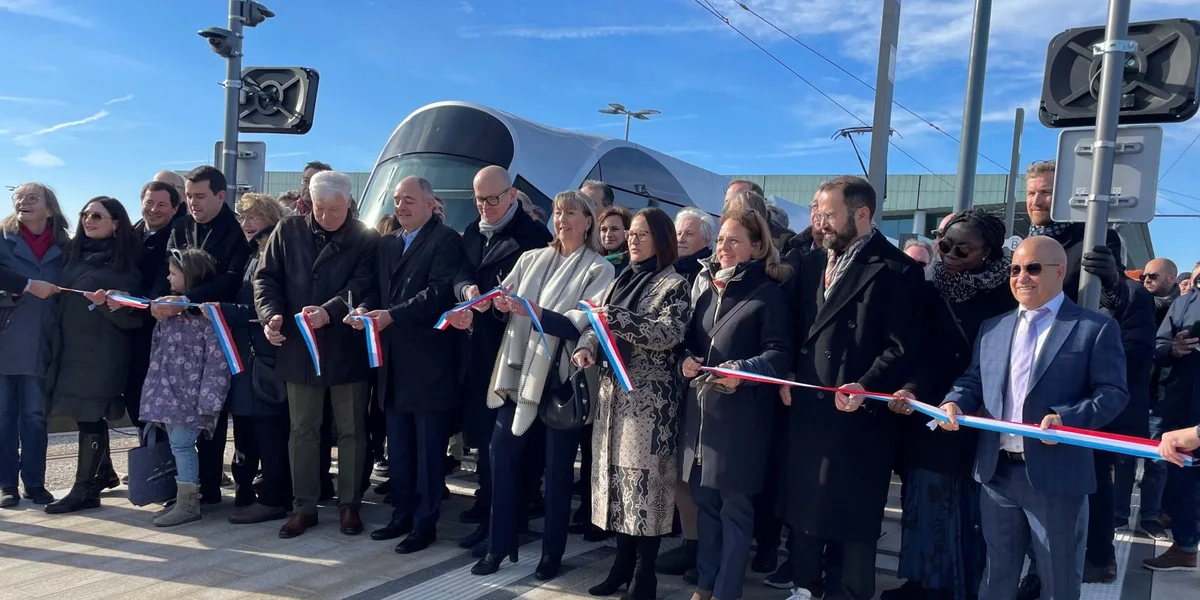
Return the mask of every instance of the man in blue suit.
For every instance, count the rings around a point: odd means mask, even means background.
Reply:
[[[1008,421],[1040,424],[1042,430],[1057,425],[1094,429],[1106,424],[1122,411],[1128,400],[1124,351],[1117,322],[1106,316],[1077,306],[1062,294],[1067,262],[1064,248],[1050,237],[1031,237],[1020,244],[1011,261],[1010,288],[1019,305],[1018,311],[984,322],[970,368],[956,383],[941,405],[951,417],[943,429],[958,430],[957,414],[980,414]],[[1088,509],[1086,496],[1097,488],[1091,449],[1039,442],[1012,435],[984,431],[980,435],[974,475],[983,486],[981,500],[983,532],[988,546],[987,565],[979,596],[980,600],[1010,600],[1016,594],[1027,549],[1031,538],[1042,579],[1043,600],[1078,600],[1081,590]]]

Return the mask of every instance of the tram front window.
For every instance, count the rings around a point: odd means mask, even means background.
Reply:
[[[394,213],[393,192],[403,178],[414,175],[425,178],[432,185],[435,194],[445,201],[446,224],[457,231],[462,231],[479,216],[472,200],[473,195],[472,182],[477,172],[489,163],[457,156],[430,154],[414,154],[389,159],[378,165],[369,185],[364,194],[360,208],[361,219],[372,227],[384,216]]]

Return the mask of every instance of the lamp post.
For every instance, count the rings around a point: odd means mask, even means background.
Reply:
[[[612,115],[624,115],[626,120],[624,140],[629,141],[630,119],[649,120],[649,116],[661,114],[660,111],[651,109],[645,110],[631,111],[627,110],[624,106],[618,103],[610,103],[609,108],[597,110],[601,113]]]

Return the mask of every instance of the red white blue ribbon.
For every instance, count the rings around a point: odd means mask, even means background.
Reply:
[[[458,304],[441,315],[434,327],[440,330],[446,330],[449,325],[448,317],[452,314],[468,310],[475,306],[499,297],[506,293],[500,288],[496,288],[475,298]]]
[[[237,375],[245,369],[233,341],[232,333],[219,305],[212,303],[202,304],[201,309],[209,319],[215,331],[223,353],[226,358],[232,375]]]
[[[1153,460],[1163,460],[1158,451],[1159,443],[1153,440],[1064,426],[1055,425],[1044,431],[1038,424],[1019,423],[965,415],[957,415],[959,425],[985,430],[1099,450],[1123,454]],[[848,393],[872,399],[889,402],[900,397],[893,395],[867,391],[856,391],[808,384],[718,367],[701,367],[701,370],[722,376],[764,383],[832,392]],[[945,410],[919,401],[907,400],[909,407],[940,422],[949,422],[949,417]],[[1190,454],[1184,453],[1185,464],[1189,466],[1196,464]],[[930,422],[931,427],[937,424]]]
[[[152,300],[119,292],[108,292],[107,298],[124,307],[139,309],[148,309],[152,302]]]
[[[600,347],[607,357],[618,383],[624,391],[630,392],[634,389],[625,364],[618,351],[616,342],[605,316],[598,313],[598,305],[587,299],[578,302],[578,307],[584,310],[593,329],[597,336]]]
[[[294,316],[302,337],[308,349],[311,359],[313,363],[316,376],[321,376],[321,366],[319,350],[316,342],[314,330],[306,314],[302,312]]]
[[[505,295],[511,299],[521,303],[525,311],[533,326],[539,334],[542,344],[548,357],[550,352],[543,328],[541,323],[534,311],[530,302],[525,298],[505,292]]]
[[[382,349],[377,322],[374,318],[363,315],[352,315],[349,320],[362,322],[364,326],[363,330],[366,338],[367,351],[370,368],[376,368],[382,366],[383,360]]]

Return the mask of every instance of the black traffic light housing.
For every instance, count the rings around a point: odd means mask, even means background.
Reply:
[[[1126,55],[1119,119],[1121,124],[1174,123],[1189,120],[1200,109],[1197,71],[1200,66],[1200,21],[1187,19],[1169,19],[1130,24],[1128,39],[1137,43],[1137,53]],[[1103,54],[1094,53],[1093,46],[1105,44],[1105,27],[1071,28],[1051,39],[1048,50],[1038,119],[1047,127],[1056,128],[1091,126],[1095,124]]]
[[[315,113],[319,76],[316,70],[303,67],[251,67],[242,71],[242,94],[239,106],[239,117],[238,130],[243,133],[278,134],[305,134],[311,129]]]

